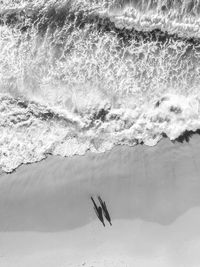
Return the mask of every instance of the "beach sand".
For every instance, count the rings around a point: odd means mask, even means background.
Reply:
[[[78,266],[93,267],[106,266],[143,267],[200,266],[200,135],[194,135],[188,143],[171,142],[167,139],[163,139],[158,145],[151,147],[140,145],[133,147],[119,146],[103,154],[88,153],[84,156],[77,156],[70,158],[50,157],[43,161],[29,165],[23,165],[11,174],[1,174],[0,179],[0,267],[70,267]],[[106,228],[101,224],[94,211],[90,197],[93,196],[95,200],[99,194],[106,203],[112,219],[112,227],[106,222]]]

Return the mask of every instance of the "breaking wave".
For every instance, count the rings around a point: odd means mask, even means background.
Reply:
[[[77,1],[55,0],[30,1],[22,0],[2,0],[0,4],[0,125],[1,132],[0,141],[0,167],[7,172],[11,172],[21,164],[39,161],[50,154],[63,156],[82,155],[87,151],[98,152],[103,152],[118,144],[134,145],[141,143],[152,146],[156,144],[163,136],[167,136],[173,141],[186,131],[195,131],[200,128],[200,112],[199,108],[200,96],[200,32],[199,22],[200,5],[199,1],[163,0],[124,1],[98,0]]]

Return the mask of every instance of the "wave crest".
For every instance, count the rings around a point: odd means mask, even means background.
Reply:
[[[175,140],[185,131],[195,131],[200,128],[200,123],[199,100],[192,98],[188,99],[183,96],[180,103],[180,96],[168,95],[153,103],[132,109],[113,109],[106,103],[101,103],[98,108],[89,111],[84,116],[81,114],[71,114],[65,110],[52,109],[40,104],[33,102],[22,101],[22,99],[15,99],[8,96],[2,96],[0,100],[0,127],[1,131],[0,144],[0,165],[3,170],[7,172],[11,172],[21,164],[34,162],[42,160],[50,154],[64,156],[82,155],[89,151],[97,153],[111,149],[115,145],[135,145],[139,143],[143,143],[150,146],[154,145],[164,136],[168,136],[171,140]]]

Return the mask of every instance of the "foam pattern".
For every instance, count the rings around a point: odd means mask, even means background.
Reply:
[[[0,10],[0,140],[0,167],[7,172],[11,172],[22,164],[30,163],[42,160],[49,154],[63,156],[83,155],[88,151],[99,153],[110,149],[116,145],[134,145],[141,143],[151,146],[156,145],[163,136],[167,136],[174,141],[186,131],[195,131],[200,128],[200,113],[199,108],[200,90],[200,69],[199,8],[198,1],[110,1],[106,0],[70,1],[53,0],[31,1],[20,0],[16,1],[3,0]]]

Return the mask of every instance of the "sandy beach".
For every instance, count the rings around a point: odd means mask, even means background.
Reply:
[[[163,139],[158,145],[151,147],[140,145],[133,147],[119,146],[110,151],[103,154],[97,154],[89,153],[84,156],[77,156],[70,158],[50,157],[43,161],[29,165],[20,166],[13,174],[1,174],[0,179],[0,267],[53,267],[84,266],[88,267],[105,266],[139,266],[143,267],[150,266],[168,267],[175,266],[199,266],[200,262],[199,250],[200,242],[200,135],[194,135],[189,142],[171,142],[167,139]],[[90,196],[96,198],[99,194],[106,203],[112,219],[113,226],[106,222],[106,228],[101,224],[94,211]]]
[[[200,0],[48,0],[0,0],[0,267],[200,267]]]

